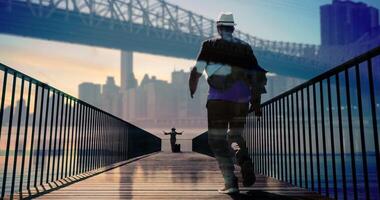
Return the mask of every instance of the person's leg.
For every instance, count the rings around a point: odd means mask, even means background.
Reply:
[[[244,103],[235,103],[233,106],[234,115],[230,122],[230,130],[228,134],[228,139],[229,145],[235,156],[237,164],[241,167],[241,170],[243,178],[243,186],[251,186],[255,181],[255,176],[252,164],[252,160],[249,156],[248,150],[246,146],[246,143],[242,135],[244,128],[248,111],[249,105]]]
[[[217,161],[225,182],[226,188],[231,187],[236,188],[238,187],[237,183],[237,179],[234,173],[234,166],[231,153],[228,144],[226,136],[228,127],[228,121],[229,119],[227,103],[222,101],[208,101],[207,105],[208,117],[208,139],[209,145],[214,154]]]
[[[174,139],[172,139],[170,140],[172,152],[174,152],[175,146],[175,144],[176,140]]]

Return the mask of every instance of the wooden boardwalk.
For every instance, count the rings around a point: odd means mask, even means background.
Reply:
[[[157,153],[133,162],[103,173],[41,196],[40,199],[156,199],[242,199],[323,199],[315,193],[309,192],[275,180],[267,177],[259,176],[256,183],[252,187],[248,188],[241,187],[241,194],[232,196],[218,194],[216,190],[223,185],[223,181],[215,160],[210,157],[196,153]]]

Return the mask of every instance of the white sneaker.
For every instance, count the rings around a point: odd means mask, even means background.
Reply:
[[[218,192],[222,194],[230,194],[239,193],[239,189],[236,187],[231,187],[227,188],[225,185],[223,188],[218,189]]]

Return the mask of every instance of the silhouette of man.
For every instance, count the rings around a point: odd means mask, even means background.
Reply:
[[[200,51],[194,68],[192,69],[189,81],[190,94],[192,99],[197,87],[198,81],[205,69],[208,77],[207,81],[210,87],[207,104],[208,122],[208,143],[214,154],[224,179],[225,186],[217,191],[221,193],[230,194],[239,192],[237,178],[234,173],[234,167],[232,155],[236,157],[237,164],[241,167],[241,171],[243,179],[243,185],[247,187],[253,185],[256,179],[253,168],[244,139],[241,135],[244,129],[246,117],[249,112],[254,112],[256,116],[261,116],[260,103],[261,105],[261,94],[265,93],[266,75],[266,71],[259,66],[250,45],[233,36],[234,26],[235,25],[232,13],[221,13],[217,22],[217,29],[220,36],[204,41]]]
[[[174,152],[176,141],[176,135],[182,135],[183,132],[176,132],[176,128],[173,127],[171,130],[171,132],[166,133],[168,132],[163,131],[165,135],[170,135],[170,140],[172,152]]]

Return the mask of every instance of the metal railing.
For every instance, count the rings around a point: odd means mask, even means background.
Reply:
[[[214,157],[214,154],[208,144],[208,132],[205,132],[201,134],[194,138],[193,137],[192,144],[192,151],[203,154],[213,157]]]
[[[380,155],[378,130],[380,118],[380,46],[370,51],[322,74],[266,102],[262,104],[263,117],[259,118],[249,114],[243,136],[246,140],[248,149],[253,161],[256,173],[272,177],[319,193],[330,198],[339,199],[380,199]],[[207,131],[193,139],[193,151],[212,156],[212,152],[208,145]]]
[[[248,117],[244,136],[247,141],[250,152],[252,156],[256,172],[265,175],[314,191],[331,198],[340,199],[380,199],[380,155],[378,129],[379,124],[380,86],[380,46],[308,81],[262,104],[263,117],[259,119],[253,116]]]
[[[105,167],[131,158],[160,150],[161,146],[160,139],[114,116],[20,72],[0,63],[1,88],[0,111],[0,125],[1,129],[0,140],[0,166],[1,198],[12,198],[16,195],[20,195],[24,191],[30,191],[47,184]]]

